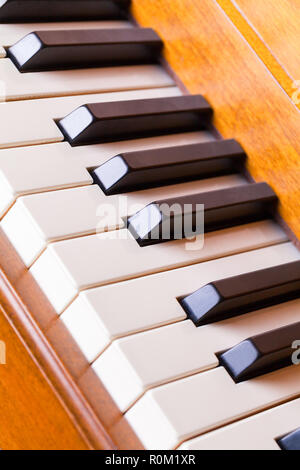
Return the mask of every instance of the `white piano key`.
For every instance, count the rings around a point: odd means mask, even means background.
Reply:
[[[179,184],[129,193],[121,195],[106,196],[98,185],[93,185],[26,196],[20,198],[3,219],[0,225],[27,267],[31,265],[45,248],[51,242],[94,233],[100,233],[125,227],[124,219],[154,200],[220,189],[247,184],[246,180],[241,175],[228,175],[226,176]],[[101,209],[105,214],[108,210],[107,217],[103,218],[99,217]]]
[[[78,297],[62,314],[61,319],[79,345],[86,358],[91,362],[115,339],[126,336],[130,334],[180,321],[186,319],[186,315],[176,298],[187,294],[212,281],[285,263],[291,262],[300,259],[300,253],[291,242],[281,244],[185,267],[162,273],[152,275],[142,278],[102,287],[87,290],[80,293]]]
[[[130,28],[134,26],[126,21],[74,21],[70,22],[62,22],[40,23],[31,23],[9,24],[1,24],[0,33],[0,46],[8,47],[14,44],[28,34],[35,31],[41,31],[45,30],[49,31],[60,30],[76,30],[99,29],[126,28]]]
[[[179,267],[221,257],[286,241],[287,237],[280,227],[271,221],[263,221],[206,234],[204,246],[199,242],[186,242],[186,240],[177,240],[164,243],[157,246],[140,247],[127,229],[51,243],[29,270],[32,274],[57,312],[61,313],[82,289],[109,284]]]
[[[299,428],[300,424],[300,398],[287,403],[257,414],[253,416],[198,437],[183,443],[178,450],[280,450],[277,440]]]
[[[87,169],[98,166],[119,153],[128,151],[182,145],[214,140],[211,133],[203,131],[162,136],[111,143],[93,145],[72,148],[68,143],[58,143],[11,149],[0,150],[0,219],[19,196],[47,191],[92,184],[92,179]]]
[[[217,353],[221,352],[232,347],[251,336],[294,323],[299,320],[300,299],[294,301],[261,310],[225,321],[197,328],[192,321],[188,320],[117,340],[94,362],[92,367],[121,411],[125,412],[145,391],[156,386],[218,366]]]
[[[216,428],[292,399],[297,397],[300,392],[300,366],[291,366],[251,380],[237,384],[233,381],[225,369],[221,367],[194,375],[162,386],[147,392],[126,414],[127,419],[146,449],[171,449],[176,447],[183,441]]]
[[[59,119],[63,117],[78,107],[84,104],[96,102],[105,102],[136,99],[175,96],[182,95],[177,87],[165,87],[163,88],[158,88],[120,92],[94,94],[54,98],[47,98],[36,100],[30,100],[0,103],[0,120],[1,124],[0,141],[0,149],[5,148],[55,142],[59,142],[63,140],[63,136],[54,120]]]
[[[4,48],[0,46],[0,58],[5,58],[6,56],[6,52]]]
[[[9,58],[0,61],[0,75],[5,84],[0,96],[0,101],[11,101],[38,98],[45,98],[74,95],[102,93],[118,91],[168,87],[174,86],[174,81],[161,66],[155,65],[137,65],[117,67],[110,67],[79,69],[58,71],[53,71],[21,73],[19,71]]]

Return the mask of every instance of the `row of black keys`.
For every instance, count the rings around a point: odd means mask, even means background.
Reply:
[[[300,450],[300,428],[278,440],[278,443],[282,450]]]
[[[94,180],[107,195],[141,189],[155,185],[169,184],[176,181],[219,174],[238,170],[244,164],[245,154],[236,141],[218,141],[202,144],[131,153],[116,156],[92,172]],[[135,136],[196,129],[206,125],[213,111],[202,97],[180,97],[182,98],[150,100],[92,105],[80,108],[58,124],[72,145],[84,144],[131,137],[132,130]],[[181,304],[189,317],[197,326],[223,319],[297,297],[300,285],[300,261],[286,265],[212,283],[181,300]],[[186,203],[192,206],[192,216],[197,216],[197,204],[204,204],[205,212],[206,232],[245,221],[265,217],[272,212],[276,203],[276,196],[266,184],[254,185],[234,188],[165,201],[156,201],[129,219],[129,228],[142,246],[163,240],[160,236],[150,237],[156,227],[149,225],[154,207],[158,209],[160,217],[158,236],[162,229],[163,221],[172,226],[178,214],[163,213],[160,207],[164,205],[168,207],[178,204],[180,211]],[[115,57],[118,61],[122,55],[121,42],[132,52],[131,59],[145,58],[148,49],[148,58],[154,57],[161,47],[160,41],[151,30],[118,30],[114,36],[114,45],[111,39],[111,32],[89,31],[67,34],[46,32],[34,35],[43,43],[44,56],[39,49],[26,63],[23,70],[63,65],[76,65],[70,54],[68,64],[64,57],[69,46],[74,54],[95,41],[94,58],[87,60],[94,64],[97,55],[106,61],[103,46],[107,44],[107,52],[117,51]],[[283,367],[291,363],[292,344],[300,330],[300,323],[250,338],[220,355],[220,362],[237,382]],[[80,115],[82,119],[82,132],[74,136],[72,121]],[[24,40],[10,49],[10,55],[24,51]],[[81,53],[76,56],[82,66]],[[54,54],[55,50],[61,52],[61,56]],[[143,237],[139,231],[141,226],[144,232]],[[169,238],[174,238],[175,233],[171,233]],[[145,220],[148,224],[145,231]]]

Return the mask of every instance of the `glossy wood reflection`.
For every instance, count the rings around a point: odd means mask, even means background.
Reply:
[[[300,33],[299,25],[300,21],[300,3],[294,0],[271,0],[267,1],[263,0],[234,0],[234,2],[244,15],[249,22],[256,30],[267,46],[290,76],[295,80],[299,80],[300,76],[299,72],[300,68],[300,57],[299,53]]]

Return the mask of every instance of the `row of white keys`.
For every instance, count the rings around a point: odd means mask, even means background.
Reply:
[[[251,336],[294,323],[299,319],[300,299],[266,309],[260,310],[225,321],[197,328],[192,321],[188,320],[117,340],[94,362],[93,368],[122,412],[124,412],[149,389],[168,382],[219,366],[217,354],[232,347]]]
[[[81,292],[78,297],[65,311],[60,317],[78,344],[89,362],[93,362],[110,343],[117,338],[169,324],[186,320],[186,313],[175,298],[186,295],[212,281],[293,261],[299,259],[299,253],[292,243],[288,242],[277,245],[189,266],[124,282],[91,289]]]
[[[77,30],[100,29],[127,28],[133,27],[133,25],[126,21],[75,21],[71,22],[62,22],[40,23],[31,23],[9,24],[1,24],[0,33],[0,46],[5,47],[11,46],[28,34],[35,31],[41,31],[45,30],[49,31],[62,30]]]
[[[263,221],[209,233],[205,235],[205,242],[203,247],[203,237],[195,241],[177,240],[141,248],[127,229],[117,230],[110,232],[66,240],[50,244],[33,265],[30,270],[43,291],[58,314],[62,312],[73,299],[84,289],[131,279],[157,272],[164,271],[245,251],[286,241],[287,237],[277,224],[271,221]]]
[[[281,244],[194,265],[125,282],[87,290],[80,293],[79,297],[66,309],[61,318],[81,348],[87,359],[91,362],[114,340],[127,335],[176,322],[186,319],[186,314],[176,299],[189,293],[212,281],[292,261],[299,258],[299,251],[290,243]]]
[[[169,383],[148,391],[126,414],[127,419],[146,449],[171,449],[176,447],[185,440],[198,435],[203,434],[217,428],[293,399],[300,395],[300,367],[295,365],[240,383],[236,384],[224,368],[220,367]]]
[[[157,200],[220,189],[247,184],[246,180],[240,175],[231,175],[162,187],[110,196],[106,196],[98,185],[93,185],[20,197],[1,222],[0,225],[27,267],[31,265],[45,248],[51,242],[94,233],[100,233],[125,227],[124,219],[140,210],[152,201]]]
[[[277,440],[299,428],[300,424],[300,399],[296,399],[291,401],[237,422],[206,434],[187,441],[180,446],[178,450],[280,450]]]
[[[174,81],[162,67],[158,65],[139,65],[91,68],[70,70],[37,72],[21,73],[9,58],[3,58],[0,62],[0,77],[5,86],[0,88],[0,101],[10,101],[54,97],[74,95],[102,93],[116,91],[167,87],[174,86]]]
[[[81,105],[96,102],[107,102],[125,100],[178,96],[182,94],[177,87],[158,88],[110,93],[105,93],[53,98],[47,98],[36,100],[30,100],[2,103],[0,103],[0,148],[6,148],[63,141],[64,137],[54,121],[65,116]]]
[[[73,147],[65,142],[0,150],[0,219],[19,196],[47,191],[87,185],[94,183],[87,169],[99,166],[113,156],[123,152],[190,144],[214,140],[211,133],[204,131],[169,135],[126,141],[85,146]]]

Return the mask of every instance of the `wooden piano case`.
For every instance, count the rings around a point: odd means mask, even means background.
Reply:
[[[132,0],[132,15],[140,25],[154,28],[161,36],[165,43],[164,61],[182,83],[188,92],[204,94],[215,110],[214,125],[224,138],[236,138],[248,153],[248,170],[255,180],[269,182],[280,198],[280,217],[294,242],[300,237],[300,172],[299,109],[293,98],[291,77],[281,65],[275,51],[258,36],[250,20],[236,6],[243,1],[209,0]],[[91,370],[81,353],[4,235],[0,232],[0,266],[1,338],[7,344],[7,365],[0,365],[0,446],[5,449],[142,449],[139,441]]]

